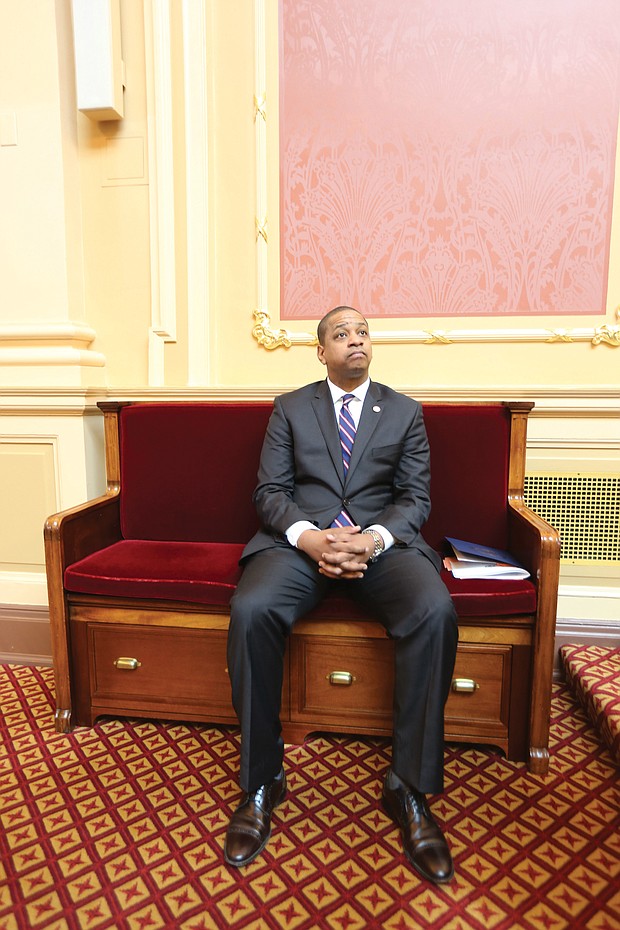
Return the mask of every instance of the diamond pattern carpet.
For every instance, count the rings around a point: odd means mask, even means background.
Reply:
[[[568,644],[560,647],[560,656],[566,680],[577,698],[583,706],[594,727],[607,745],[616,764],[620,766],[620,648],[611,648],[594,645],[585,646]]]
[[[265,853],[244,870],[229,869],[222,860],[222,847],[228,816],[237,801],[238,732],[204,725],[110,720],[62,736],[53,728],[53,677],[50,668],[0,667],[1,731],[0,756],[0,930],[84,930],[181,928],[185,930],[324,930],[428,930],[617,930],[620,926],[620,795],[610,754],[592,730],[586,715],[563,684],[554,686],[551,765],[548,776],[535,776],[487,748],[446,747],[446,793],[431,804],[447,835],[455,857],[456,877],[448,886],[434,887],[413,873],[401,851],[400,836],[380,807],[381,776],[390,761],[388,741],[335,737],[310,739],[304,746],[286,747],[289,795],[274,817],[274,831]]]

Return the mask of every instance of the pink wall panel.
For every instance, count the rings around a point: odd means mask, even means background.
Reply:
[[[619,97],[620,44],[618,0],[280,0],[280,82],[281,318],[312,320],[339,303],[351,303],[373,317],[601,313],[605,309]]]

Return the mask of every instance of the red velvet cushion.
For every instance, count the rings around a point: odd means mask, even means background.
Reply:
[[[455,579],[452,574],[444,570],[441,575],[451,595],[459,617],[477,617],[506,616],[522,614],[533,614],[536,610],[536,590],[534,584],[528,579],[505,580],[489,579]]]
[[[259,457],[272,404],[185,403],[173,404],[133,404],[120,410],[121,522],[123,538],[128,539],[246,543],[257,529],[257,519],[251,496],[256,485]]]
[[[431,450],[431,514],[423,530],[426,541],[439,552],[446,535],[503,549],[507,548],[507,496],[510,431],[510,412],[501,405],[469,405],[466,410],[458,406],[428,404],[424,406],[424,417]]]
[[[238,562],[244,545],[237,544],[178,542],[173,543],[147,540],[123,540],[93,554],[69,566],[65,572],[65,586],[69,591],[114,597],[178,600],[214,606],[228,605],[241,573]]]
[[[448,571],[442,571],[442,577],[453,599],[458,617],[499,617],[533,613],[536,609],[536,593],[534,585],[528,580],[502,581],[490,579],[455,579]],[[334,596],[326,599],[308,615],[308,619],[372,619],[366,610],[353,600],[344,596]]]
[[[116,543],[68,567],[65,573],[66,590],[80,593],[118,597],[176,600],[212,606],[227,606],[240,576],[238,562],[243,546],[238,544],[188,543],[171,543],[156,541],[127,540]],[[534,586],[528,581],[457,580],[445,571],[443,577],[453,598],[459,616],[502,616],[535,611],[536,598]],[[344,596],[328,598],[308,616],[317,618],[354,619],[369,617],[355,601]]]

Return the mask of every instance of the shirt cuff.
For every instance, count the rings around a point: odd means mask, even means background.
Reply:
[[[394,538],[390,531],[381,525],[377,524],[372,524],[364,529],[373,529],[377,531],[381,536],[384,541],[384,551],[390,548],[394,545]]]
[[[300,536],[304,531],[309,529],[318,531],[318,527],[309,521],[302,520],[295,523],[289,527],[285,533],[287,539],[290,545],[294,547],[297,547],[298,540]]]

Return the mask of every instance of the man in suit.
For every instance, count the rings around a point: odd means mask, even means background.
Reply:
[[[457,622],[452,602],[439,576],[440,560],[419,533],[430,512],[429,485],[429,448],[419,403],[369,379],[372,346],[365,318],[351,307],[338,307],[323,318],[318,327],[318,359],[327,368],[327,379],[276,398],[266,433],[254,496],[261,527],[242,553],[243,574],[231,604],[228,661],[234,704],[241,726],[240,781],[244,794],[230,821],[225,842],[225,860],[234,867],[248,864],[261,852],[270,837],[272,813],[287,793],[279,715],[286,639],[295,622],[337,586],[370,607],[395,643],[395,671],[392,764],[384,780],[382,804],[401,829],[406,856],[421,875],[436,883],[450,881],[454,870],[448,845],[430,810],[425,794],[443,791],[443,713],[451,682],[457,643]]]

